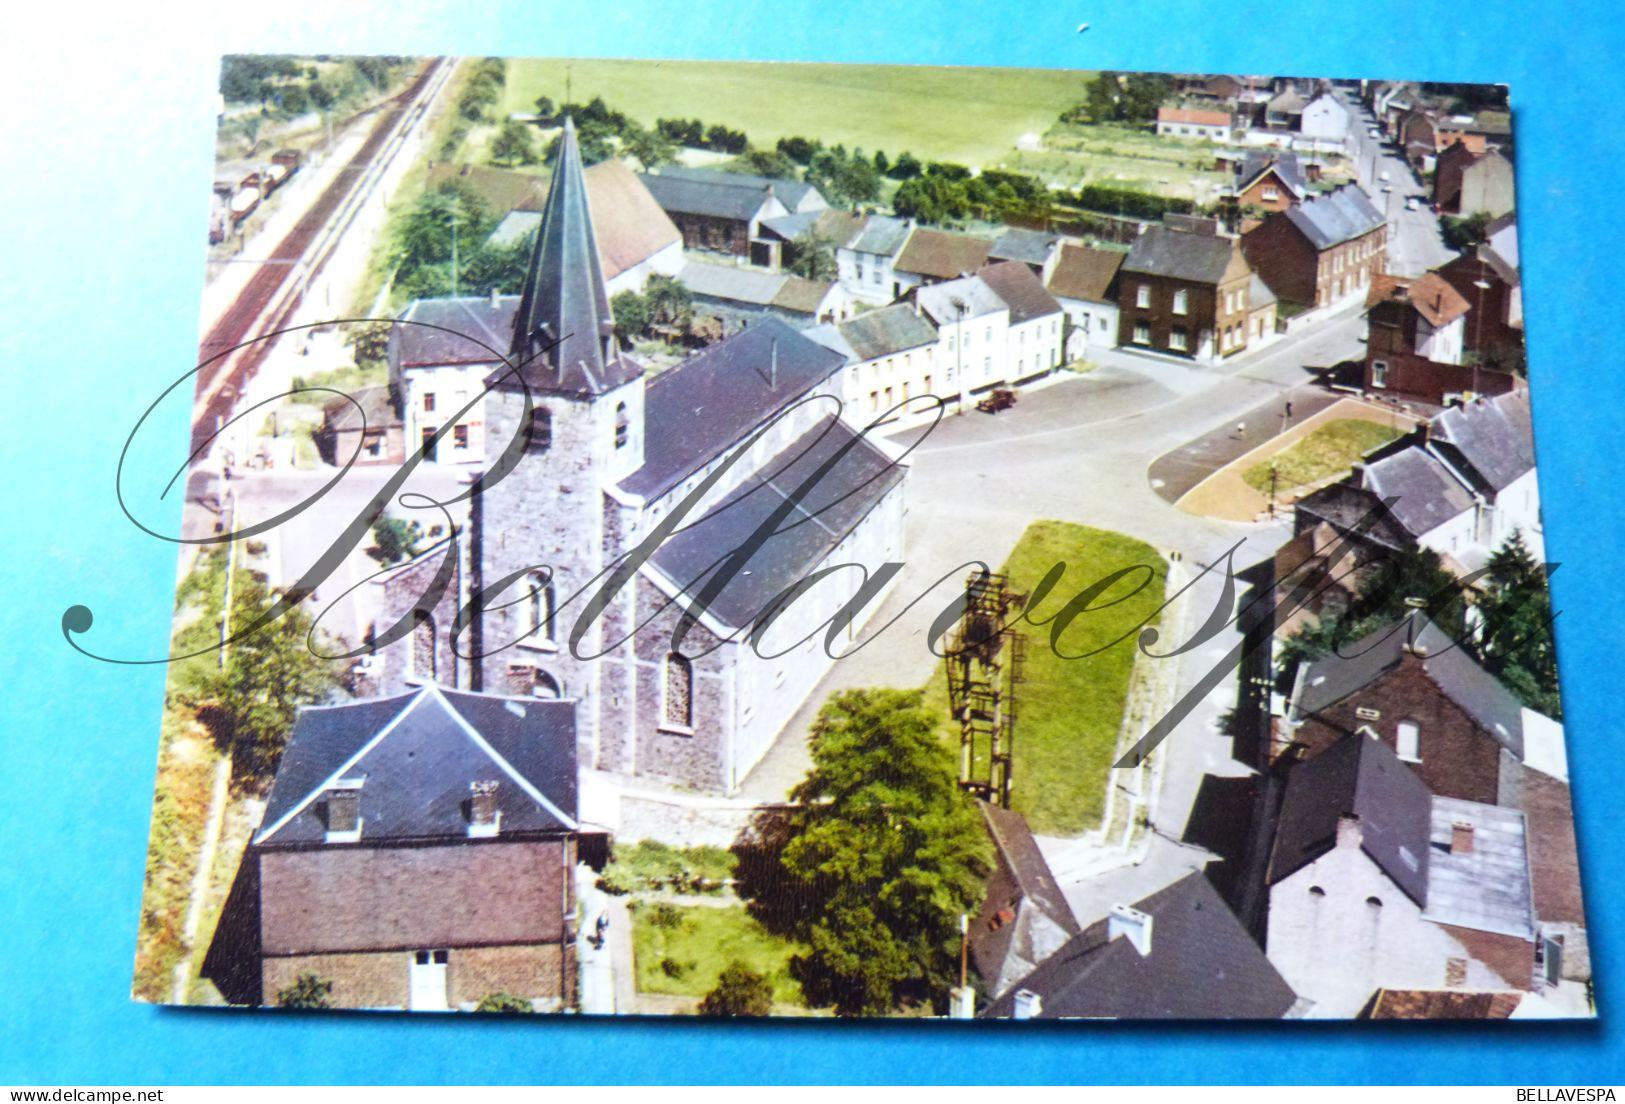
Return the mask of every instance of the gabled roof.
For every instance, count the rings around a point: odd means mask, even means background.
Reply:
[[[1359,484],[1378,498],[1395,497],[1388,509],[1410,534],[1418,538],[1474,507],[1473,496],[1443,463],[1423,448],[1409,446],[1381,459],[1366,463],[1359,477]]]
[[[1045,288],[1043,283],[1027,264],[1020,261],[1006,261],[984,267],[978,275],[1008,307],[1010,312],[1010,323],[1014,325],[1061,313],[1062,307]]]
[[[1056,233],[1020,228],[1009,228],[995,240],[989,252],[989,260],[1004,261],[1020,261],[1028,264],[1041,265],[1046,263],[1061,237]]]
[[[514,315],[519,303],[518,295],[499,296],[494,305],[490,296],[415,300],[410,304],[397,325],[392,328],[390,354],[395,368],[444,365],[500,363],[511,342]]]
[[[986,240],[961,234],[927,228],[914,228],[893,265],[896,270],[937,279],[955,279],[977,271],[986,263],[992,244]]]
[[[1313,715],[1347,699],[1399,665],[1408,646],[1414,648],[1430,681],[1506,749],[1521,759],[1524,752],[1524,706],[1492,675],[1483,669],[1463,647],[1419,612],[1403,620],[1382,626],[1359,640],[1342,646],[1338,651],[1314,661],[1305,669],[1293,711],[1298,718]]]
[[[863,217],[835,208],[827,207],[765,219],[761,224],[763,229],[787,242],[794,242],[809,234],[824,238],[839,246],[849,240],[859,229]]]
[[[1349,533],[1375,511],[1375,517],[1361,529],[1358,540],[1396,551],[1412,549],[1416,546],[1415,535],[1407,530],[1377,496],[1357,483],[1339,482],[1322,487],[1294,503],[1294,512],[1327,523],[1340,533]]]
[[[401,419],[390,400],[390,387],[381,385],[361,388],[342,396],[337,396],[324,404],[324,424],[330,431],[380,430],[390,426],[400,426]]]
[[[1190,109],[1163,107],[1158,110],[1157,123],[1178,123],[1208,126],[1231,126],[1232,118],[1228,113]]]
[[[855,362],[865,361],[933,344],[939,339],[936,327],[907,304],[901,303],[865,312],[846,322],[824,325],[805,331],[806,336],[841,352]]]
[[[1426,906],[1433,798],[1427,787],[1384,742],[1370,735],[1350,734],[1319,755],[1290,768],[1267,879],[1272,886],[1336,848],[1340,819],[1358,818],[1362,850],[1416,904]]]
[[[791,212],[795,212],[810,200],[818,206],[823,206],[823,198],[815,186],[804,181],[786,178],[777,178],[705,168],[694,168],[677,165],[667,165],[660,170],[659,177],[668,182],[679,180],[719,189],[733,189],[759,193],[767,189]]]
[[[1203,875],[1197,871],[1135,903],[1133,907],[1151,917],[1150,953],[1143,956],[1126,935],[1110,938],[1110,918],[1103,918],[1075,937],[990,1004],[982,1018],[1012,1017],[1017,993],[1024,990],[1039,996],[1041,1008],[1037,1018],[1210,1019],[1279,1019],[1293,1010],[1298,998]]]
[[[852,236],[844,243],[844,247],[851,250],[876,255],[895,256],[907,240],[914,225],[908,219],[869,213],[863,220]]]
[[[748,221],[758,216],[774,196],[769,186],[749,184],[749,178],[714,180],[709,178],[691,179],[681,174],[664,171],[658,174],[640,173],[640,180],[666,212],[706,216],[738,222]],[[715,173],[711,176],[728,178],[731,174]]]
[[[1280,114],[1300,114],[1307,103],[1303,95],[1299,93],[1295,87],[1289,87],[1268,101],[1267,107],[1268,111]]]
[[[360,842],[468,838],[470,783],[496,780],[502,833],[571,831],[577,827],[575,701],[522,699],[465,693],[430,683],[398,696],[302,710],[280,761],[255,846],[322,843],[326,830],[326,796],[333,787],[359,785]]]
[[[644,465],[619,483],[624,492],[645,497],[658,497],[753,433],[773,412],[800,398],[844,365],[842,355],[809,339],[782,320],[768,316],[689,359],[653,377],[646,383]]]
[[[1247,152],[1238,172],[1236,191],[1240,193],[1248,189],[1267,173],[1273,171],[1278,180],[1285,186],[1295,199],[1302,199],[1308,194],[1308,186],[1295,153],[1288,151],[1252,150]]]
[[[1346,185],[1318,198],[1294,205],[1283,214],[1318,251],[1362,236],[1386,225],[1386,219],[1371,203],[1359,187]]]
[[[1049,278],[1048,289],[1055,297],[1105,303],[1113,301],[1110,293],[1113,282],[1127,256],[1125,252],[1101,249],[1081,244],[1063,243],[1056,263]]]
[[[815,315],[833,286],[835,281],[813,281],[787,273],[777,273],[746,267],[689,260],[677,277],[694,295],[762,308],[775,308],[799,314]]]
[[[429,167],[426,187],[432,191],[450,181],[457,181],[478,196],[494,215],[502,215],[514,210],[540,211],[545,201],[546,178],[533,173],[492,167],[443,162]]]
[[[611,280],[681,240],[681,233],[635,173],[620,160],[610,159],[585,168],[584,178],[605,279]]]
[[[616,341],[574,123],[567,116],[550,190],[515,318],[509,354],[527,388],[565,394],[598,395],[619,387],[641,375],[642,367],[622,354]],[[500,386],[511,387],[518,382],[511,379]]]
[[[978,972],[996,996],[1082,931],[1069,907],[1022,814],[981,802],[983,820],[995,848],[996,866],[988,884],[984,903],[969,932],[970,952]]]
[[[644,567],[669,594],[684,593],[689,601],[700,600],[709,616],[732,631],[751,624],[775,598],[813,571],[905,476],[905,471],[833,413],[756,469],[704,517],[671,534]],[[758,545],[715,595],[706,595],[709,584],[724,572],[729,561],[778,510],[789,509],[773,526],[771,538]]]
[[[1477,399],[1464,405],[1447,409],[1435,417],[1428,429],[1429,442],[1442,446],[1452,464],[1467,469],[1467,474],[1489,491],[1500,492],[1535,467],[1530,404],[1527,391],[1513,391],[1491,399]]]
[[[1248,305],[1250,311],[1256,311],[1278,302],[1278,298],[1258,273],[1254,272],[1251,277],[1249,284]]]
[[[1214,285],[1222,281],[1230,265],[1235,244],[1231,238],[1173,230],[1159,226],[1151,226],[1136,239],[1127,258],[1121,267],[1122,272],[1160,276]]]
[[[1388,273],[1380,274],[1373,279],[1368,292],[1366,302],[1368,310],[1384,302],[1399,301],[1411,307],[1434,328],[1439,328],[1464,316],[1472,306],[1446,279],[1434,272],[1428,272],[1414,278],[1404,277]]]
[[[910,294],[925,314],[939,326],[960,321],[961,317],[969,319],[1008,310],[1008,304],[979,276],[971,276],[913,289]]]

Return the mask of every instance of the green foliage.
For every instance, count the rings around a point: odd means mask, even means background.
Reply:
[[[787,247],[785,267],[794,274],[810,280],[824,281],[835,279],[838,270],[836,241],[813,230],[809,230],[798,237]]]
[[[502,59],[486,58],[479,62],[465,85],[457,105],[458,112],[466,120],[476,122],[484,117],[486,109],[497,102],[506,80],[506,66]]]
[[[642,335],[655,325],[687,330],[693,319],[692,293],[684,284],[672,277],[657,274],[650,277],[642,294],[630,290],[616,294],[611,303],[617,335],[626,342]]]
[[[541,95],[534,102],[535,113],[541,121],[550,121],[556,116],[556,106],[554,102],[549,96]]]
[[[1085,87],[1085,99],[1062,115],[1062,120],[1067,122],[1097,124],[1112,122],[1135,123],[1149,123],[1154,121],[1159,108],[1172,91],[1171,77],[1159,74],[1137,73],[1124,75],[1112,72],[1102,72]]]
[[[811,907],[799,926],[810,950],[797,963],[804,989],[816,1005],[833,1005],[842,1016],[890,1012],[902,998],[945,991],[952,977],[960,913],[977,911],[990,863],[990,846],[973,803],[957,787],[953,755],[935,736],[931,717],[921,708],[919,691],[849,690],[833,696],[821,710],[810,734],[812,770],[790,795],[797,804],[781,859],[790,892]]]
[[[518,291],[527,270],[531,240],[505,245],[493,245],[487,241],[497,222],[478,195],[464,181],[448,180],[434,191],[422,195],[395,229],[395,286],[412,298],[429,298],[494,290]],[[456,267],[452,267],[455,243]]]
[[[481,999],[474,1009],[475,1013],[521,1014],[534,1013],[535,1009],[530,1000],[512,994],[504,989],[487,995]]]
[[[303,973],[297,979],[295,984],[279,991],[276,1000],[279,1007],[287,1009],[323,1009],[332,1007],[331,994],[334,983],[330,980],[321,979],[315,973]]]
[[[1159,220],[1169,212],[1187,214],[1195,212],[1197,206],[1189,199],[1165,196],[1122,188],[1088,184],[1072,192],[1058,191],[1053,194],[1056,201],[1067,205],[1114,215],[1153,221]]]
[[[795,163],[804,166],[809,164],[815,152],[823,148],[822,142],[816,139],[811,140],[799,136],[781,137],[776,144],[776,150]]]
[[[725,849],[707,846],[680,848],[652,840],[645,840],[629,846],[618,846],[598,883],[607,891],[618,894],[667,890],[685,894],[708,894],[720,892],[734,875],[736,858]],[[657,910],[672,908],[669,904],[655,906]]]
[[[661,928],[648,923],[648,907],[634,902],[632,910],[632,932],[637,990],[644,992],[703,998],[717,983],[726,966],[737,960],[768,980],[776,1004],[804,1005],[803,993],[791,974],[791,958],[805,946],[774,934],[742,907],[676,906],[682,918],[678,927]],[[678,970],[675,977],[661,965],[669,958]]]
[[[661,958],[659,966],[662,973],[667,977],[673,979],[681,979],[691,971],[696,964],[692,962],[682,962],[670,957]]]
[[[637,161],[644,171],[649,171],[674,161],[676,154],[676,144],[655,130],[647,129],[630,122],[622,131],[622,150]]]
[[[354,358],[358,366],[365,367],[381,366],[387,361],[388,345],[393,326],[388,321],[373,321],[357,325],[350,330],[348,339],[354,351]]]
[[[591,165],[608,160],[615,155],[615,131],[607,124],[600,120],[577,120],[576,127],[579,152],[583,165]],[[562,133],[549,144],[545,158],[546,164],[550,166],[556,164],[563,140]]]
[[[496,163],[510,166],[535,164],[538,156],[531,125],[510,118],[505,121],[492,141],[490,147],[491,158]]]
[[[1400,436],[1397,430],[1386,424],[1359,419],[1338,419],[1322,425],[1280,453],[1251,465],[1242,473],[1244,481],[1256,490],[1266,493],[1272,491],[1272,466],[1274,491],[1282,496],[1338,473],[1348,471],[1352,464],[1368,453]]]
[[[1445,244],[1452,250],[1463,252],[1487,241],[1487,230],[1491,217],[1488,212],[1481,211],[1467,216],[1443,216],[1440,221],[1441,234]]]
[[[1546,568],[1531,555],[1520,533],[1514,532],[1486,563],[1485,588],[1476,606],[1483,619],[1475,648],[1484,667],[1499,678],[1526,706],[1560,720],[1562,715],[1549,589]]]
[[[649,910],[648,916],[650,925],[663,930],[677,930],[683,927],[684,920],[682,910],[668,902],[656,902]]]
[[[767,978],[736,958],[721,973],[715,986],[706,996],[700,1006],[701,1014],[709,1016],[734,1017],[744,1016],[759,1017],[769,1015],[772,1003],[772,987]]]
[[[806,181],[818,188],[833,205],[850,206],[877,201],[881,193],[881,177],[873,162],[858,151],[848,155],[841,146],[814,152],[805,174]]]
[[[676,144],[692,148],[708,149],[726,153],[743,154],[749,147],[746,133],[716,123],[708,127],[699,119],[673,119],[661,118],[656,121],[656,132]]]
[[[368,552],[375,559],[385,565],[398,563],[416,555],[418,542],[423,538],[423,530],[418,522],[387,516],[378,517],[371,528],[375,544]]]
[[[798,164],[780,150],[764,150],[754,149],[748,151],[728,168],[771,178],[794,179],[798,176]]]
[[[611,298],[611,308],[616,334],[625,342],[643,334],[648,329],[653,317],[652,309],[647,299],[640,293],[626,289]]]
[[[923,172],[923,165],[910,152],[906,151],[900,155],[887,172],[888,176],[895,180],[904,181],[919,177]]]

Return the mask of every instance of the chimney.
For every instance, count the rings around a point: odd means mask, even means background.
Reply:
[[[493,311],[499,309],[500,292],[498,287],[493,286],[490,290],[490,309]]]
[[[1341,814],[1338,820],[1336,832],[1336,843],[1338,847],[1359,847],[1363,841],[1363,831],[1359,817],[1351,814]]]
[[[1014,997],[1013,1019],[1022,1020],[1036,1018],[1042,1013],[1042,1003],[1040,995],[1028,989],[1020,989],[1015,992]]]
[[[496,808],[499,788],[497,780],[477,780],[470,782],[470,820],[468,834],[472,837],[494,837],[500,829],[500,814]]]
[[[1472,824],[1464,821],[1457,821],[1452,823],[1451,830],[1451,842],[1450,849],[1452,854],[1468,854],[1473,851],[1474,837],[1474,828]]]
[[[1151,950],[1153,917],[1146,913],[1126,905],[1118,904],[1112,906],[1108,919],[1108,942],[1120,936],[1126,937],[1142,957],[1148,956]]]

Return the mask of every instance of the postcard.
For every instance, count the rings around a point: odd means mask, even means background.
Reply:
[[[1027,1019],[1538,1019],[1594,1015],[1524,351],[1512,116],[1506,86],[1327,77],[708,62],[231,55],[222,61],[199,363],[166,400],[191,403],[186,503],[133,995],[168,1004],[503,1013]]]

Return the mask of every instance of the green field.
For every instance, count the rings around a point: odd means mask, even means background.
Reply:
[[[1050,594],[1027,610],[1028,618],[1048,622],[1083,588],[1123,568],[1145,565],[1155,574],[1141,590],[1125,598],[1141,582],[1142,572],[1125,579],[1090,603],[1095,607],[1124,600],[1079,614],[1059,637],[1059,652],[1069,656],[1092,651],[1128,633],[1128,638],[1097,655],[1067,660],[1051,646],[1050,626],[1021,625],[1027,639],[1026,677],[1018,690],[1019,721],[1014,736],[1013,803],[1038,833],[1075,836],[1100,824],[1106,789],[1137,652],[1135,625],[1154,623],[1165,592],[1166,568],[1161,556],[1150,545],[1120,534],[1057,521],[1039,521],[1028,527],[1004,567],[1016,591],[1028,594],[1056,563],[1065,563],[1067,570]],[[958,747],[959,733],[949,714],[945,671],[940,667],[926,690],[925,706],[941,719],[943,738]]]
[[[563,102],[568,68],[573,100],[583,103],[596,96],[648,127],[661,117],[695,118],[745,131],[756,148],[771,148],[780,137],[799,135],[870,152],[883,150],[893,157],[906,150],[923,160],[946,160],[977,166],[1004,161],[1023,134],[1045,134],[1064,110],[1083,98],[1083,85],[1094,75],[1087,71],[905,66],[669,61],[521,59],[510,62],[500,113],[532,111],[539,95]]]
[[[1117,187],[1195,200],[1200,203],[1210,203],[1221,188],[1231,183],[1227,175],[1214,171],[1216,146],[1206,142],[1159,137],[1143,126],[1056,124],[1045,133],[1043,151],[1016,151],[1005,160],[1008,168],[1040,177],[1047,183],[1074,189],[1085,184]]]
[[[1271,484],[1271,463],[1275,465],[1276,493],[1288,493],[1345,471],[1365,454],[1401,435],[1398,430],[1386,424],[1354,419],[1339,419],[1321,426],[1277,455],[1250,465],[1243,474],[1244,481],[1255,490],[1269,492]]]
[[[805,1003],[799,985],[789,974],[789,958],[805,949],[797,943],[772,935],[741,906],[676,906],[642,899],[633,904],[633,938],[637,988],[645,993],[703,997],[715,986],[719,974],[732,961],[738,959],[772,983],[774,1003],[799,1006]]]

